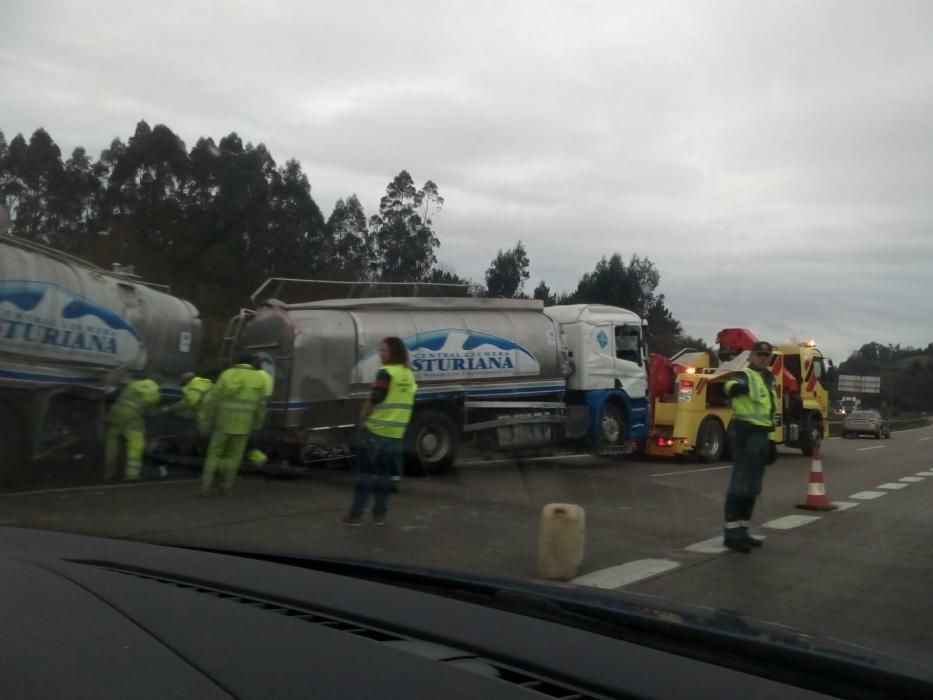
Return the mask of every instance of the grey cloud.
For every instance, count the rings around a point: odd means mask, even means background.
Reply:
[[[0,126],[7,135],[45,125],[66,151],[80,143],[95,153],[117,135],[127,137],[138,118],[170,124],[190,146],[200,134],[219,136],[234,130],[248,140],[265,142],[279,160],[300,158],[325,213],[337,198],[356,191],[370,213],[393,173],[407,167],[417,180],[434,179],[449,203],[436,221],[442,243],[439,257],[477,279],[496,250],[522,238],[532,258],[532,277],[566,290],[605,253],[646,254],[658,264],[668,301],[689,332],[709,338],[722,326],[745,325],[768,337],[814,335],[838,356],[869,339],[925,344],[933,339],[927,301],[933,294],[930,276],[933,161],[933,46],[933,6],[925,2],[813,2],[700,3],[529,2],[510,3],[219,2],[136,5],[114,2],[8,2],[0,35]]]

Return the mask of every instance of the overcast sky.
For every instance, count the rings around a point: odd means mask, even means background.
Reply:
[[[435,221],[440,240],[439,260],[478,280],[498,248],[524,240],[532,261],[532,287],[543,277],[553,288],[567,289],[605,253],[645,254],[657,263],[670,307],[689,333],[711,340],[722,326],[745,326],[772,340],[812,338],[838,359],[867,340],[919,345],[933,341],[933,2],[630,2],[436,2],[126,2],[4,0],[0,16],[0,127],[8,138],[44,125],[66,153],[80,144],[96,155],[116,136],[127,139],[139,119],[170,125],[191,147],[200,135],[219,137],[236,130],[245,140],[266,143],[278,161],[299,158],[326,217],[337,198],[356,191],[370,214],[391,177],[405,167],[416,180],[435,180],[448,204]]]

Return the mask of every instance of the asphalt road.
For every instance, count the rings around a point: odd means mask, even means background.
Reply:
[[[349,504],[351,480],[347,473],[320,471],[307,480],[241,479],[231,498],[195,499],[196,482],[187,478],[130,485],[73,487],[0,494],[0,525],[32,527],[164,543],[360,558],[521,578],[534,578],[539,511],[546,503],[577,503],[586,509],[586,553],[578,584],[646,594],[729,610],[831,636],[929,664],[933,644],[933,595],[933,542],[928,532],[933,524],[933,427],[896,433],[889,441],[831,439],[824,444],[822,459],[829,499],[844,504],[840,510],[820,514],[795,509],[806,495],[810,459],[786,450],[769,469],[755,517],[755,533],[766,537],[764,548],[748,555],[721,552],[722,501],[730,465],[583,457],[465,464],[444,477],[405,479],[401,494],[392,498],[387,527],[346,528],[337,523]]]

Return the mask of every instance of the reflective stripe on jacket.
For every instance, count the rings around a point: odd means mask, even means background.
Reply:
[[[209,397],[209,409],[213,418],[213,428],[223,433],[234,435],[247,435],[260,427],[265,417],[265,398],[266,382],[250,364],[238,364],[222,373]]]
[[[366,426],[370,432],[383,437],[402,439],[412,416],[412,412],[417,386],[413,372],[403,365],[386,365],[382,368],[390,375],[389,389],[383,402],[375,405],[372,413],[366,422]]]
[[[732,398],[733,419],[755,426],[773,428],[778,404],[776,393],[773,386],[773,381],[768,383],[761,373],[749,367],[742,370],[749,392],[737,395]],[[741,382],[741,379],[733,378],[726,381],[725,386],[727,395],[733,386]]]

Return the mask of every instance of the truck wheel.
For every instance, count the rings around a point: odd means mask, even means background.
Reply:
[[[28,448],[24,423],[16,411],[11,407],[0,405],[0,423],[3,427],[0,431],[0,485],[9,487],[21,485],[25,480],[27,470]]]
[[[702,422],[698,430],[696,450],[697,455],[702,462],[709,463],[720,461],[723,456],[725,444],[725,432],[720,421],[709,415]]]
[[[818,415],[812,412],[807,415],[804,424],[804,433],[802,437],[802,445],[801,450],[804,456],[812,456],[820,446],[822,441],[822,424]]]
[[[426,409],[415,413],[407,429],[405,438],[406,472],[416,474],[438,474],[448,469],[454,464],[459,440],[459,431],[453,419],[445,412],[432,409]]]
[[[608,446],[613,446],[621,444],[625,441],[626,426],[623,414],[619,407],[614,404],[606,403],[603,407],[601,416],[599,440],[601,445]]]

